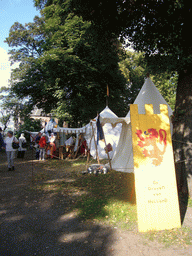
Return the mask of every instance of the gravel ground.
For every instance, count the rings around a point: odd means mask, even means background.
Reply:
[[[35,255],[48,256],[60,256],[64,255],[71,256],[87,256],[91,255],[108,256],[122,256],[126,255],[135,256],[171,256],[192,255],[192,245],[185,248],[173,247],[165,248],[165,246],[156,242],[145,241],[141,235],[134,231],[124,231],[115,227],[114,228],[92,223],[85,223],[80,220],[75,211],[70,211],[69,204],[73,199],[58,193],[49,195],[45,193],[39,192],[36,188],[38,184],[32,180],[32,174],[38,173],[42,166],[39,162],[31,160],[33,155],[29,152],[24,160],[16,159],[15,164],[16,172],[7,172],[6,158],[5,153],[0,153],[0,221],[0,256],[20,256],[24,255],[29,256]],[[192,208],[188,208],[183,225],[192,228]],[[56,178],[62,179],[63,172],[60,174],[58,169]]]

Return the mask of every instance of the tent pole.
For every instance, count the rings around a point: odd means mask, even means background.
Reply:
[[[108,104],[109,94],[109,86],[107,84],[107,90],[106,101],[106,105],[108,108]]]
[[[112,170],[111,161],[110,159],[108,150],[106,151],[107,153],[109,163],[110,169],[111,170]],[[107,146],[105,138],[104,131],[103,133],[105,145],[107,148]]]
[[[90,156],[90,150],[88,148],[87,153],[87,158],[86,169],[87,171],[88,167]]]
[[[108,95],[106,98],[106,105],[108,108]]]
[[[93,126],[92,123],[91,123],[93,135],[94,141],[96,152],[96,156],[99,166],[100,164],[100,162],[98,153],[97,146],[94,134]]]

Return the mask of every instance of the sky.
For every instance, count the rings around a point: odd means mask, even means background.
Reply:
[[[11,68],[9,60],[8,51],[9,49],[8,44],[4,43],[4,41],[9,35],[9,31],[14,22],[18,22],[24,25],[25,23],[32,22],[35,16],[40,14],[38,10],[34,7],[34,3],[33,0],[0,0],[0,87],[7,86],[9,78],[10,78]]]

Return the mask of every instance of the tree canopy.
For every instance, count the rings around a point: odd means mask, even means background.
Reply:
[[[77,13],[87,20],[92,21],[104,30],[110,31],[121,37],[122,40],[127,39],[134,46],[135,50],[143,51],[149,56],[156,55],[156,62],[160,57],[165,56],[163,57],[170,62],[166,63],[172,66],[170,67],[180,69],[183,63],[188,59],[191,52],[191,39],[189,39],[188,34],[189,25],[192,21],[191,9],[192,5],[190,1],[182,0],[157,0],[151,1],[145,0],[139,1],[141,0],[99,0],[93,1],[89,0],[85,1],[81,0],[72,0],[72,5],[76,12]]]
[[[111,108],[117,115],[122,116],[126,115],[128,108],[128,104],[132,103],[143,83],[146,72],[146,67],[139,71],[141,61],[145,65],[143,58],[131,55],[127,58],[119,40],[119,36],[125,36],[125,31],[121,30],[126,27],[123,22],[124,12],[127,13],[125,1],[110,1],[111,7],[114,11],[111,14],[107,7],[109,1],[94,2],[94,4],[90,1],[76,1],[72,0],[64,1],[36,1],[37,5],[42,8],[42,16],[33,18],[35,22],[23,25],[16,22],[11,28],[9,36],[6,41],[12,49],[10,52],[12,62],[19,62],[19,67],[12,72],[12,90],[21,98],[28,97],[30,106],[35,105],[44,109],[46,113],[53,112],[59,117],[62,117],[70,121],[72,125],[77,126],[87,122],[106,106],[106,87],[109,86],[110,92],[110,96],[109,103]],[[139,65],[136,69],[127,63],[128,58],[134,59],[134,65]],[[126,70],[130,68],[129,77],[126,76],[126,72],[123,71],[123,65]],[[114,18],[116,21],[114,26]]]
[[[44,109],[47,112],[54,110],[58,113],[61,111],[68,113],[70,120],[74,125],[86,123],[105,107],[106,101],[106,89],[108,84],[110,91],[110,100],[113,110],[118,114],[124,115],[124,102],[121,94],[125,85],[125,78],[120,72],[118,64],[121,54],[121,49],[118,39],[106,32],[104,33],[96,28],[89,22],[74,14],[73,10],[70,10],[69,5],[70,1],[64,1],[62,4],[57,1],[53,4],[45,7],[42,12],[42,17],[35,17],[34,22],[24,25],[16,23],[11,27],[9,36],[6,40],[10,47],[15,47],[11,50],[12,62],[18,61],[20,63],[18,68],[13,71],[12,78],[12,88],[21,98],[29,96],[29,103]]]

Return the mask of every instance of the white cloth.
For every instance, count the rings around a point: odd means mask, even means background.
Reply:
[[[26,140],[24,136],[22,134],[19,138],[19,146],[20,146],[18,150],[21,151],[26,151],[27,149],[22,147],[22,143],[25,142],[26,144]]]
[[[17,137],[16,139],[13,135],[12,137],[6,137],[5,140],[6,147],[6,151],[15,151],[18,149],[13,149],[12,147],[12,143],[14,139],[14,142],[18,142]]]
[[[54,143],[56,138],[55,136],[50,136],[49,138],[49,142],[52,143]]]
[[[65,141],[65,145],[68,146],[72,146],[74,142],[73,138],[71,136],[69,139]]]

